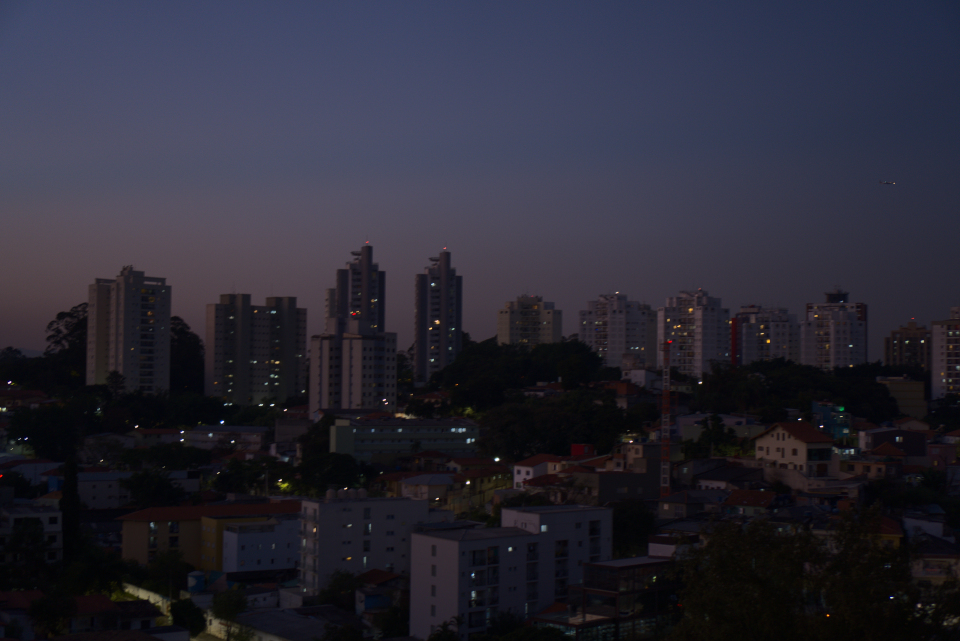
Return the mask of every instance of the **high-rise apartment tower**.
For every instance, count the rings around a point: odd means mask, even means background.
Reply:
[[[867,362],[867,305],[863,303],[848,303],[849,293],[838,289],[825,293],[826,301],[822,303],[808,303],[806,309],[806,318],[801,323],[801,363],[829,371],[837,367],[849,367]]]
[[[960,394],[960,307],[950,307],[950,319],[931,322],[931,359],[930,363],[931,377],[931,399],[938,399],[950,394]]]
[[[453,362],[462,348],[462,279],[451,266],[450,252],[445,250],[436,257],[430,258],[431,264],[423,273],[415,276],[415,334],[413,362],[416,382],[426,382],[434,374]]]
[[[580,312],[579,340],[590,346],[592,350],[603,358],[606,367],[623,367],[624,359],[628,359],[632,368],[654,367],[656,363],[656,313],[649,305],[628,300],[626,295],[618,292],[614,294],[602,295],[595,300],[587,301],[587,309]]]
[[[205,365],[205,393],[237,404],[258,404],[269,398],[281,403],[290,397],[306,394],[306,331],[307,309],[297,308],[296,297],[267,297],[265,306],[251,306],[249,294],[226,294],[220,296],[220,303],[207,305]]]
[[[731,321],[732,349],[736,364],[746,364],[756,361],[782,358],[790,361],[799,362],[800,348],[799,324],[795,315],[782,308],[769,308],[752,305],[742,307]]]
[[[709,296],[702,288],[695,291],[682,291],[679,296],[668,298],[664,307],[658,308],[658,344],[663,345],[665,341],[672,341],[670,348],[670,365],[686,375],[699,379],[710,370],[711,363],[730,363],[731,338],[729,310],[721,307],[721,299]],[[658,349],[658,367],[663,367],[663,353]]]
[[[366,243],[359,251],[352,252],[354,259],[336,273],[336,287],[327,290],[325,328],[324,334],[311,337],[309,400],[311,415],[315,417],[324,409],[376,409],[392,411],[396,406],[396,334],[385,332],[385,274],[372,259],[373,247]]]
[[[124,377],[125,390],[130,391],[141,390],[146,393],[154,393],[170,388],[170,344],[171,290],[164,278],[148,277],[131,266],[124,266],[116,279],[97,279],[89,288],[86,380],[88,385],[106,384],[108,375],[115,370]]]
[[[931,345],[931,331],[924,326],[918,324],[914,321],[910,321],[905,325],[901,326],[884,339],[884,363],[889,366],[918,366],[925,370],[929,369],[930,365]]]
[[[507,302],[504,308],[499,311],[497,336],[498,344],[515,344],[531,346],[562,341],[562,310],[556,310],[553,302],[545,302],[541,296],[522,295],[514,301]]]

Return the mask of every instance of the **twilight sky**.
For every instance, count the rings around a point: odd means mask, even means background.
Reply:
[[[464,327],[477,340],[495,335],[497,308],[521,293],[541,294],[565,312],[564,334],[575,332],[577,311],[598,294],[619,291],[655,307],[680,290],[703,287],[733,311],[745,304],[785,305],[796,313],[837,284],[870,306],[870,360],[882,359],[882,337],[912,317],[926,325],[960,303],[957,259],[960,236],[960,5],[954,2],[546,2],[0,2],[0,345],[42,351],[45,325],[59,312],[83,301],[94,278],[114,278],[125,264],[166,279],[173,292],[173,310],[204,338],[205,305],[232,291],[251,294],[256,305],[267,296],[295,296],[308,311],[310,334],[320,331],[324,292],[354,250],[368,240],[387,279],[387,325],[404,349],[412,342],[414,277],[446,245],[465,284]]]

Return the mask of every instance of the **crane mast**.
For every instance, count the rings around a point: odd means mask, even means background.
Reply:
[[[663,362],[661,410],[660,433],[661,452],[660,473],[660,497],[663,498],[671,494],[671,485],[670,480],[671,476],[670,453],[672,418],[672,405],[670,371],[670,348],[673,340],[667,340],[662,344]]]

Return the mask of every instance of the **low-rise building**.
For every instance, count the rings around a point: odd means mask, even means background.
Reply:
[[[225,449],[234,449],[239,451],[254,452],[261,450],[265,443],[264,439],[271,428],[264,426],[201,425],[191,430],[182,432],[180,440],[185,445],[202,449],[210,450],[218,448]]]
[[[337,419],[335,425],[330,427],[330,451],[350,455],[363,462],[392,463],[400,458],[422,449],[439,450],[452,457],[461,456],[471,457],[475,455],[476,441],[479,436],[479,425],[473,421],[461,418],[439,419],[407,419],[379,416],[359,419]]]
[[[298,568],[300,560],[300,522],[297,514],[277,515],[264,521],[231,523],[224,528],[222,536],[222,571],[227,572],[239,572],[255,570],[286,570]]]
[[[674,560],[667,557],[644,556],[585,564],[582,584],[571,586],[567,605],[558,604],[533,617],[533,626],[558,628],[575,641],[655,638],[674,623],[679,616],[677,592],[680,586],[673,574]]]
[[[122,543],[122,557],[145,565],[160,552],[175,549],[182,550],[184,561],[196,567],[203,567],[208,557],[216,559],[220,547],[212,547],[203,544],[210,542],[210,526],[205,530],[201,523],[204,517],[271,517],[284,514],[298,514],[300,510],[300,500],[282,500],[278,501],[188,506],[158,507],[144,509],[119,517],[123,524]],[[220,535],[222,542],[222,529]]]

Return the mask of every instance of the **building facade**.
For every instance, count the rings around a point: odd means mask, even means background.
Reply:
[[[431,450],[441,451],[451,456],[475,456],[480,428],[476,422],[462,418],[427,419],[379,418],[361,418],[357,419],[336,419],[335,425],[330,427],[330,451],[350,455],[361,461],[393,464],[399,457],[409,456],[411,452]]]
[[[781,358],[799,363],[800,349],[799,324],[795,315],[790,313],[784,308],[766,308],[752,305],[743,307],[731,320],[731,348],[737,364],[747,364],[755,361],[770,360]]]
[[[430,258],[431,264],[423,273],[415,276],[415,332],[413,361],[416,382],[427,382],[434,373],[438,372],[454,361],[462,348],[462,279],[451,266],[450,252],[445,250],[434,258]]]
[[[579,340],[590,346],[593,351],[602,356],[606,367],[622,367],[625,359],[629,360],[632,369],[641,369],[647,366],[653,368],[656,364],[656,314],[649,305],[627,300],[626,295],[618,293],[607,295],[601,295],[595,300],[587,301],[587,309],[579,312]]]
[[[232,403],[245,405],[258,404],[269,398],[281,403],[290,397],[306,394],[306,335],[307,309],[297,308],[296,297],[267,297],[265,306],[251,305],[249,294],[222,294],[219,303],[207,305],[205,365],[205,393]]]
[[[560,342],[562,338],[562,310],[556,310],[553,302],[545,302],[541,296],[522,295],[514,301],[507,302],[504,308],[499,311],[497,336],[498,344],[514,344],[532,347],[541,344]]]
[[[575,505],[502,509],[501,527],[413,533],[410,611],[410,635],[424,640],[446,621],[457,620],[456,633],[464,641],[472,634],[482,633],[499,612],[508,612],[527,618],[558,601],[567,600],[568,586],[582,581],[584,563],[610,559],[612,547],[612,509]]]
[[[153,393],[170,388],[170,342],[171,290],[164,278],[148,277],[131,266],[124,266],[116,279],[96,279],[95,283],[89,286],[86,381],[88,385],[102,385],[107,383],[108,375],[114,370],[123,376],[126,390]]]
[[[411,535],[416,524],[453,519],[453,513],[431,512],[429,502],[400,498],[367,498],[365,490],[328,490],[326,498],[302,501],[301,524],[302,543],[301,547],[300,584],[305,594],[313,595],[326,586],[332,573],[338,569],[358,574],[374,568],[409,576],[411,569]]]
[[[932,334],[925,326],[919,325],[914,321],[910,321],[892,332],[889,336],[884,339],[884,361],[886,365],[895,366],[918,366],[925,370],[930,369],[931,342]]]
[[[947,395],[960,393],[960,307],[950,307],[950,318],[946,320],[934,321],[931,325],[931,399],[937,399],[942,398]]]
[[[801,363],[828,371],[838,367],[850,367],[867,362],[867,305],[863,303],[848,303],[849,293],[838,288],[825,294],[826,299],[825,303],[807,303],[805,320],[801,322]]]
[[[368,244],[353,253],[354,259],[336,273],[336,287],[327,290],[325,313],[325,332],[311,338],[310,348],[309,405],[312,418],[317,419],[322,409],[366,409],[392,411],[396,406],[396,334],[385,332],[385,274],[372,259],[373,248]]]
[[[710,370],[711,363],[729,363],[731,344],[730,317],[729,310],[722,308],[720,298],[711,297],[706,291],[699,289],[695,291],[681,291],[679,296],[667,298],[665,306],[658,308],[657,329],[657,345],[662,345],[667,341],[672,341],[670,348],[670,366],[683,374],[699,379]],[[657,349],[657,367],[663,368],[663,352]]]

